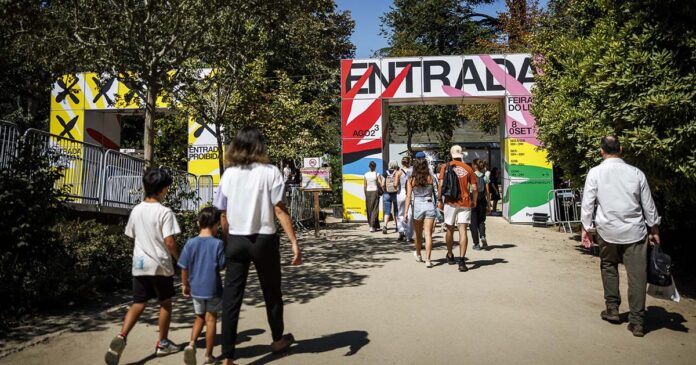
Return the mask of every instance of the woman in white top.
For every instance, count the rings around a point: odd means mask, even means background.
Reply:
[[[222,338],[222,357],[227,365],[233,364],[238,321],[248,274],[250,263],[254,263],[262,289],[273,340],[271,348],[274,353],[282,352],[288,349],[294,340],[291,334],[283,335],[284,328],[279,245],[279,237],[276,233],[275,217],[278,219],[290,242],[293,254],[291,265],[300,265],[301,255],[290,216],[282,200],[284,187],[283,176],[277,167],[270,165],[265,142],[261,133],[257,128],[247,127],[239,131],[224,156],[228,167],[221,178],[214,204],[218,209],[222,210],[222,229],[226,244],[226,270],[223,295]]]
[[[369,164],[370,171],[364,174],[364,191],[366,199],[366,206],[367,218],[370,228],[370,232],[374,232],[380,229],[379,216],[380,188],[382,184],[382,180],[381,175],[376,172],[376,163],[372,160]]]

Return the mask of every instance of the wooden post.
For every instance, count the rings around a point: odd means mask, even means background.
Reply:
[[[315,237],[319,237],[319,229],[320,223],[319,225],[320,217],[320,208],[319,195],[319,191],[315,191],[313,192],[314,200],[314,217],[315,233]]]

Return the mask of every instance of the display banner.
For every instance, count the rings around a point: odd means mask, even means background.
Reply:
[[[300,170],[302,178],[301,185],[301,189],[309,191],[331,191],[331,168],[301,168]]]
[[[515,54],[485,55],[444,56],[341,60],[341,116],[343,147],[343,194],[344,216],[348,221],[362,221],[366,220],[363,174],[369,170],[369,161],[377,162],[378,172],[382,173],[384,150],[388,148],[383,141],[383,125],[389,124],[383,120],[385,106],[389,104],[452,104],[454,99],[461,99],[455,102],[474,102],[501,103],[504,111],[504,130],[501,134],[501,142],[504,164],[504,193],[503,208],[504,216],[511,222],[520,223],[531,222],[533,212],[548,212],[548,191],[553,188],[552,167],[546,152],[537,139],[536,122],[531,110],[533,99],[530,91],[534,84],[532,58],[530,54]]]

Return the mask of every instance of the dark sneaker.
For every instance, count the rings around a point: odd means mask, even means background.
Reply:
[[[640,324],[638,324],[630,323],[627,328],[635,337],[643,337],[644,335],[644,330],[642,325]]]
[[[383,234],[387,234],[387,227],[385,227],[387,226],[383,227],[382,232]]]
[[[294,336],[291,334],[286,334],[279,340],[272,343],[271,346],[272,353],[277,354],[283,353],[284,352],[288,350],[294,341]]]
[[[449,265],[454,265],[456,263],[454,255],[448,256],[450,255],[446,255],[446,260]]]
[[[621,321],[619,316],[619,312],[617,308],[606,308],[608,309],[602,311],[601,314],[601,318],[606,321],[615,324],[620,324]]]
[[[475,244],[473,247],[473,250],[477,250],[477,251],[481,250],[481,248],[479,244]]]
[[[121,355],[126,345],[126,339],[120,335],[114,337],[111,342],[108,350],[105,355],[105,360],[106,364],[111,365],[117,365],[119,361]]]
[[[405,237],[403,233],[399,233],[399,235],[397,239],[397,241],[404,241],[405,239]]]
[[[469,270],[466,265],[465,262],[464,258],[462,258],[461,260],[460,258],[458,269],[461,272],[465,272]]]

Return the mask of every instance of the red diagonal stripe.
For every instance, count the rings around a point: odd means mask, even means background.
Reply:
[[[345,139],[344,141],[343,154],[346,154],[355,152],[359,152],[365,150],[373,149],[382,147],[382,140],[378,138],[379,139],[374,139],[369,141],[365,143],[357,144],[363,140],[357,139]]]

